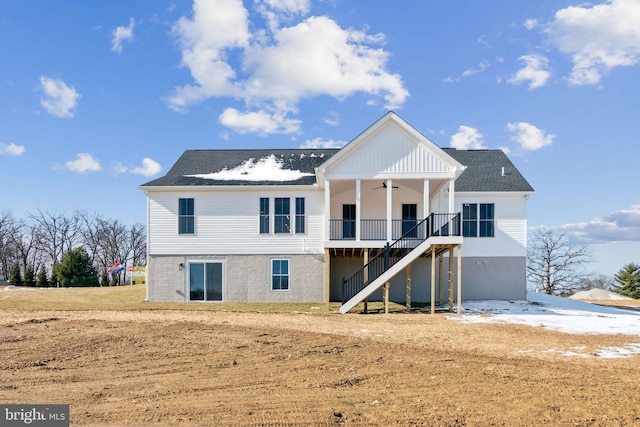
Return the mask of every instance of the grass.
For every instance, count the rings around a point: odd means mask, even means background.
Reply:
[[[286,313],[295,312],[326,313],[326,305],[321,303],[247,303],[145,302],[146,292],[145,284],[129,286],[89,288],[32,288],[20,287],[6,288],[0,287],[0,309],[5,310],[48,311],[119,310],[172,310],[195,311],[227,311],[250,312],[281,312]],[[330,303],[329,308],[329,313],[338,313],[340,303]]]
[[[123,310],[145,311],[150,310],[214,311],[287,313],[296,312],[326,314],[328,309],[324,303],[247,303],[167,302],[145,302],[146,292],[145,285],[87,288],[56,288],[0,287],[0,310],[50,311]],[[380,313],[384,311],[383,303],[379,301],[368,302],[368,313]],[[406,312],[406,307],[401,304],[389,302],[389,312]],[[328,313],[338,313],[341,304],[333,301],[329,306]],[[360,303],[351,310],[352,314],[364,312],[364,304]],[[430,304],[413,303],[413,309],[428,309]]]

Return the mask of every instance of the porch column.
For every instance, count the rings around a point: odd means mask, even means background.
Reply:
[[[429,179],[425,179],[424,181],[423,198],[423,218],[427,218],[429,216],[430,212],[430,186]]]
[[[325,247],[324,260],[324,277],[325,309],[328,313],[329,310],[330,302],[330,250]]]
[[[355,235],[356,241],[361,241],[361,180],[356,178],[356,193],[355,202],[356,206],[355,231]]]
[[[461,293],[462,289],[461,277],[462,271],[462,245],[458,245],[458,249],[457,254],[458,255],[457,262],[457,315],[461,315],[462,313],[461,303],[462,297]]]
[[[387,241],[393,241],[392,232],[393,229],[392,226],[392,182],[391,178],[386,180],[387,192],[387,201],[386,199],[387,204],[386,208],[387,208],[386,216],[387,220]]]
[[[330,204],[330,181],[325,179],[324,183],[325,187],[325,192],[324,194],[325,198],[324,202],[325,204],[324,208],[325,222],[325,240],[331,240],[330,228],[331,229],[330,221],[331,217],[330,211],[331,213]]]
[[[454,197],[455,189],[455,179],[451,178],[449,182],[449,189],[448,200],[449,204],[448,209],[448,213],[452,213],[455,212],[455,195]]]

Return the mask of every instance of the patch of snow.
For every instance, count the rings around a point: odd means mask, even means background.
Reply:
[[[463,303],[465,315],[461,317],[452,316],[451,319],[456,319],[462,322],[475,323],[512,323],[536,326],[542,326],[549,329],[567,333],[621,334],[640,336],[640,313],[611,307],[598,306],[590,303],[533,292],[527,292],[527,301],[470,301]],[[477,316],[482,313],[486,316]]]
[[[631,298],[621,295],[602,289],[591,289],[591,290],[579,292],[569,297],[570,299],[585,300],[633,300]]]
[[[206,179],[228,181],[276,181],[280,182],[285,181],[294,181],[306,176],[312,176],[312,173],[305,173],[299,170],[283,169],[283,160],[279,159],[274,155],[256,160],[252,158],[232,169],[224,169],[217,172],[206,174],[185,175],[185,176]]]

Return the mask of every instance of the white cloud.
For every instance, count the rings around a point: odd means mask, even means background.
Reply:
[[[525,67],[521,69],[513,76],[507,82],[513,84],[518,84],[525,81],[529,81],[529,90],[544,86],[547,82],[551,74],[549,71],[548,58],[540,55],[532,54],[534,55],[525,55],[520,57],[519,60],[525,63]]]
[[[278,112],[274,113],[270,113],[266,111],[250,112],[243,113],[233,108],[226,108],[219,117],[220,123],[227,127],[231,128],[242,134],[253,133],[264,135],[280,133],[288,134],[293,133],[299,133],[301,121],[287,118],[284,114]]]
[[[567,233],[567,235],[578,242],[587,244],[594,243],[629,241],[640,241],[640,205],[634,205],[629,209],[624,209],[615,211],[604,217],[600,218],[596,218],[584,223],[567,224],[559,227],[560,230]]]
[[[39,80],[43,91],[46,97],[40,99],[40,104],[51,114],[57,117],[64,118],[71,118],[74,114],[72,110],[77,106],[78,99],[82,96],[73,88],[66,85],[62,80],[41,76]]]
[[[570,56],[573,63],[573,68],[568,81],[575,85],[596,84],[613,68],[620,66],[631,66],[637,64],[640,60],[640,4],[637,0],[608,0],[600,4],[595,5],[587,4],[579,6],[571,6],[556,12],[553,20],[547,25],[545,30],[551,43],[560,51]]]
[[[65,167],[69,170],[75,172],[83,173],[89,171],[97,171],[101,170],[101,166],[97,160],[93,158],[93,156],[87,153],[80,153],[76,155],[77,159],[73,161],[69,161],[65,162]]]
[[[486,148],[483,143],[483,135],[476,129],[472,127],[461,125],[459,128],[458,132],[451,137],[450,142],[451,147],[458,149],[481,149]]]
[[[190,69],[194,83],[176,88],[168,101],[170,108],[181,112],[190,105],[214,97],[230,97],[243,100],[247,106],[247,111],[243,113],[233,108],[227,108],[220,118],[228,120],[222,124],[234,123],[236,131],[266,133],[299,133],[300,121],[287,118],[297,112],[297,105],[300,99],[327,95],[341,100],[358,92],[384,100],[387,108],[396,108],[402,106],[409,95],[400,76],[386,70],[389,54],[380,47],[384,42],[384,36],[340,27],[336,22],[325,16],[313,16],[286,27],[281,25],[309,12],[310,2],[301,0],[260,0],[255,6],[263,18],[267,13],[268,29],[254,28],[255,22],[249,22],[249,11],[244,8],[241,0],[194,0],[192,18],[182,17],[173,28],[182,50],[182,65]]]
[[[130,167],[126,166],[120,162],[116,163],[112,168],[112,171],[117,174],[129,173],[141,175],[146,177],[150,177],[157,174],[161,172],[162,169],[160,164],[152,159],[147,157],[142,160],[142,165],[139,167]]]
[[[531,124],[526,122],[519,122],[515,123],[508,123],[506,128],[512,135],[510,139],[520,145],[525,150],[534,151],[542,148],[548,145],[552,144],[555,135],[546,133],[542,130]]]
[[[325,115],[323,119],[324,123],[331,126],[336,126],[340,124],[340,118],[339,113],[335,112],[336,111],[332,111]]]
[[[308,140],[301,145],[301,148],[309,148],[313,149],[318,148],[341,148],[348,142],[339,140],[338,141],[334,140],[325,140],[321,138],[316,138],[312,140]]]
[[[119,26],[114,29],[112,33],[112,46],[111,50],[118,53],[122,53],[122,43],[125,41],[129,41],[133,39],[133,32],[135,24],[135,20],[132,16],[129,20],[129,24],[127,27]]]
[[[257,10],[266,20],[271,31],[276,31],[282,22],[288,22],[298,15],[304,15],[308,13],[310,8],[310,0],[256,0],[256,6]]]
[[[464,71],[463,72],[461,76],[466,77],[470,76],[474,74],[483,72],[489,67],[489,63],[486,61],[482,61],[478,66],[478,68],[471,68]]]
[[[7,144],[0,143],[0,155],[19,156],[23,154],[26,150],[27,149],[23,146],[19,146],[13,143]]]
[[[130,173],[141,175],[146,177],[150,177],[160,173],[162,169],[160,164],[152,159],[147,157],[142,160],[142,166],[131,169]]]
[[[535,19],[527,19],[526,21],[525,19],[524,25],[526,29],[531,30],[537,27],[538,27],[539,24],[537,20]]]

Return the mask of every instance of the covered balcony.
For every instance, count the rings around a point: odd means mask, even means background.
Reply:
[[[356,179],[348,180],[325,181],[325,205],[327,222],[325,248],[380,248],[401,238],[423,240],[429,236],[448,236],[450,224],[455,216],[454,201],[454,179]],[[430,221],[423,221],[430,217]]]

